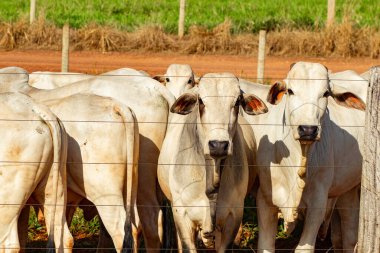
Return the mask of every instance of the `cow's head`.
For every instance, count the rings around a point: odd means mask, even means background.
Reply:
[[[227,73],[219,74],[207,74],[201,78],[197,94],[185,93],[177,99],[171,108],[171,112],[181,114],[188,114],[196,108],[199,109],[200,126],[203,138],[204,148],[205,155],[217,160],[223,159],[232,154],[232,142],[236,129],[239,106],[243,108],[247,114],[255,115],[267,112],[267,108],[264,102],[254,95],[241,94],[239,85],[239,81],[233,74]]]
[[[286,121],[291,127],[294,138],[304,144],[310,144],[320,139],[321,133],[321,120],[327,108],[328,97],[330,96],[340,105],[361,110],[365,110],[365,104],[359,97],[349,91],[337,94],[332,91],[329,82],[328,71],[326,67],[320,64],[316,63],[299,62],[292,65],[284,84],[277,81],[271,88],[268,94],[267,101],[272,104],[278,104],[282,100],[284,95],[286,95]]]
[[[171,64],[168,68],[164,76],[155,76],[154,79],[157,80],[163,84],[171,91],[173,95],[177,98],[187,90],[192,88],[195,86],[196,82],[192,69],[190,65],[184,64]]]

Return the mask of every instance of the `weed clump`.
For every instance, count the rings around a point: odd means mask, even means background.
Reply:
[[[232,34],[232,21],[227,20],[212,29],[199,26],[192,26],[187,34],[181,39],[174,35],[167,34],[161,26],[144,26],[134,32],[129,32],[109,26],[89,25],[83,28],[70,30],[70,42],[72,50],[99,50],[103,52],[117,51],[122,52],[136,51],[145,52],[166,52],[186,54],[215,54],[256,55],[258,46],[258,34]],[[331,56],[338,57],[365,57],[380,58],[380,31],[369,27],[357,28],[348,18],[341,23],[327,28],[318,28],[312,31],[304,29],[296,30],[289,28],[268,32],[266,45],[267,55],[278,56],[296,56],[327,57]],[[59,50],[61,46],[62,29],[49,24],[44,19],[40,19],[31,26],[24,20],[14,23],[0,23],[0,49],[6,50],[21,49],[32,49]]]

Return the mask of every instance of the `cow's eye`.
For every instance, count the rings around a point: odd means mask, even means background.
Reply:
[[[290,89],[287,90],[288,95],[294,95],[294,92]]]
[[[164,79],[167,81],[165,82],[170,82],[170,79],[168,78]]]
[[[327,90],[323,95],[323,97],[328,97],[330,94],[329,90],[328,92]]]
[[[190,84],[192,84],[193,83],[191,78],[190,78],[187,83]]]

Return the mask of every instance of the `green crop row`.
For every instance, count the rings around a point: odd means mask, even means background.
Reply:
[[[186,31],[192,25],[198,25],[210,28],[215,26],[227,19],[232,21],[234,33],[255,32],[261,29],[273,30],[282,28],[313,29],[323,27],[325,23],[327,14],[327,0],[186,0]],[[179,0],[47,0],[37,0],[37,15],[44,16],[46,20],[60,27],[68,21],[72,27],[79,28],[89,24],[106,25],[130,31],[145,25],[161,25],[168,33],[176,33],[178,20]],[[343,17],[349,17],[354,24],[360,27],[380,28],[380,0],[336,0],[336,19],[339,23]],[[0,22],[15,22],[22,19],[29,20],[30,0],[1,0],[0,5]]]

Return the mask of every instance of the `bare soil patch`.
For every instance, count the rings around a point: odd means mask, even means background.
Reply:
[[[117,52],[103,53],[90,51],[70,52],[70,63],[69,70],[72,72],[80,72],[93,74],[97,74],[118,68],[127,67],[147,71],[150,75],[164,74],[169,64],[174,63],[183,63],[190,64],[198,75],[211,72],[231,72],[240,77],[245,78],[255,78],[257,73],[257,58],[252,56],[232,55],[187,55],[164,53],[123,53]],[[265,64],[265,78],[272,80],[284,79],[291,63],[299,61],[309,61],[322,63],[334,72],[350,69],[361,73],[366,71],[372,66],[380,64],[380,60],[367,57],[363,58],[352,58],[298,57],[281,57],[267,56]],[[37,71],[60,71],[61,67],[61,51],[50,51],[28,50],[26,51],[0,51],[0,68],[11,66],[18,66],[24,68],[30,72]]]

